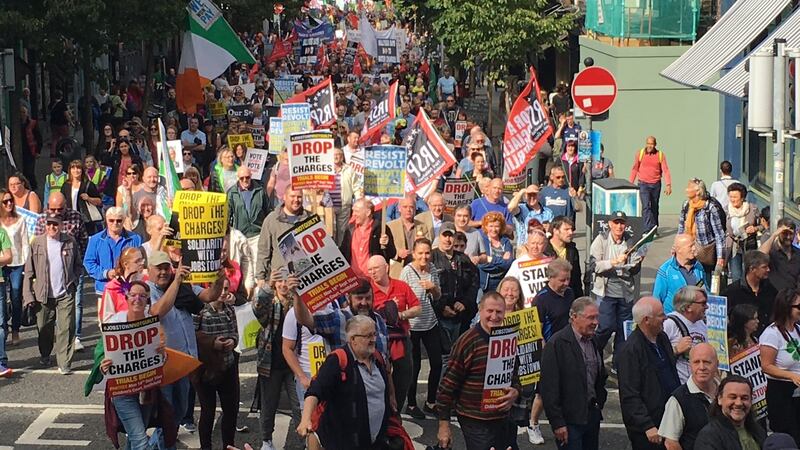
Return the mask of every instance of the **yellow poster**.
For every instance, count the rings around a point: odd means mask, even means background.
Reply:
[[[539,382],[541,371],[541,358],[543,339],[541,324],[538,317],[538,308],[532,307],[506,314],[503,325],[519,325],[517,341],[517,357],[519,364],[519,369],[518,373],[521,385],[525,386]]]
[[[308,351],[310,367],[310,373],[312,377],[316,376],[325,359],[327,355],[325,348],[324,342],[312,342],[308,344]]]
[[[209,102],[210,111],[213,118],[225,117],[227,114],[227,109],[224,102],[220,101]]]
[[[219,193],[188,191],[178,191],[173,202],[173,211],[178,215],[183,264],[190,267],[191,275],[186,281],[192,283],[206,283],[216,281],[218,272],[221,267],[220,259],[223,240],[227,230],[228,220],[228,207],[226,195]]]
[[[231,150],[235,150],[236,145],[241,144],[245,145],[245,149],[255,147],[253,135],[249,133],[245,133],[247,134],[228,135],[227,139],[228,141],[228,146]]]

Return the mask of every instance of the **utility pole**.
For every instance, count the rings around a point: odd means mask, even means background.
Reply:
[[[775,39],[773,50],[775,55],[773,63],[773,128],[775,132],[773,144],[773,186],[770,207],[770,226],[772,231],[777,230],[777,221],[783,217],[784,207],[785,150],[786,124],[785,120],[786,86],[786,60],[785,55],[786,43],[785,39]]]

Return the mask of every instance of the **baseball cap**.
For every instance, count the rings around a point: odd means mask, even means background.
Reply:
[[[762,448],[765,450],[781,450],[796,449],[798,448],[791,436],[785,433],[774,433],[765,440]]]
[[[148,259],[148,267],[156,267],[163,264],[170,264],[171,266],[171,261],[166,253],[161,251],[153,251]]]
[[[622,211],[617,210],[619,211],[615,211],[612,213],[610,221],[627,221],[627,215]]]
[[[439,229],[440,234],[442,234],[446,232],[449,232],[453,234],[457,231],[453,222],[444,222],[440,227],[440,231]]]
[[[62,224],[62,219],[59,214],[51,213],[47,213],[46,218],[46,223],[51,223]]]

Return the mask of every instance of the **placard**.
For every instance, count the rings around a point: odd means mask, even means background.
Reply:
[[[256,148],[263,149],[266,144],[266,137],[265,139],[266,132],[266,128],[264,124],[259,125],[255,125],[249,124],[248,129],[253,139],[254,145]]]
[[[459,206],[468,205],[475,199],[475,190],[470,182],[466,179],[446,178],[442,194],[445,204],[445,212],[448,214],[453,215]]]
[[[291,134],[289,157],[290,179],[292,189],[330,190],[335,187],[334,156],[334,142],[333,135],[330,130],[319,130],[310,132],[297,133]]]
[[[367,146],[364,151],[365,156],[364,171],[364,193],[368,196],[384,198],[402,198],[405,194],[406,157],[407,153],[406,147],[389,145]]]
[[[494,327],[489,338],[489,345],[485,372],[484,385],[481,403],[481,412],[488,412],[497,410],[500,402],[498,399],[506,394],[505,389],[510,387],[514,376],[515,364],[517,349],[517,325]]]
[[[456,121],[455,124],[454,141],[455,147],[460,148],[462,147],[463,140],[467,127],[468,123],[465,121]]]
[[[719,362],[719,370],[730,371],[729,357],[727,346],[727,297],[708,295],[708,308],[706,312],[707,334],[707,342],[715,348]]]
[[[169,155],[176,173],[183,173],[185,170],[185,166],[182,155],[182,140],[167,140],[167,147]],[[157,155],[159,161],[163,161],[162,154],[162,146],[157,144]]]
[[[186,281],[194,284],[215,282],[221,266],[220,258],[224,237],[227,231],[228,219],[228,209],[227,196],[222,193],[187,191],[177,191],[173,204],[173,211],[178,217],[183,261],[184,265],[189,266],[191,273]]]
[[[308,350],[310,374],[312,378],[316,376],[325,359],[327,355],[324,342],[318,342],[310,342],[307,344]]]
[[[512,196],[517,192],[525,188],[526,188],[527,174],[525,170],[524,170],[517,175],[511,176],[508,171],[505,167],[503,173],[503,193],[507,195]]]
[[[503,325],[514,325],[518,326],[517,348],[517,361],[519,365],[517,372],[521,385],[526,386],[539,382],[541,374],[541,359],[544,340],[540,321],[537,308],[528,308],[518,311],[507,313],[504,318]]]
[[[254,114],[250,106],[251,105],[235,105],[228,108],[228,116],[229,120],[233,119],[237,119],[241,122],[251,123],[253,122]]]
[[[101,327],[105,352],[105,358],[113,361],[105,374],[106,384],[106,390],[113,396],[135,394],[142,391],[159,386],[163,377],[163,366],[166,360],[164,354],[157,351],[161,344],[159,321],[157,314],[135,322],[111,323],[102,323]]]
[[[395,39],[377,39],[377,55],[376,59],[378,63],[385,64],[396,64],[399,62],[397,52],[397,44]]]
[[[268,146],[270,154],[280,154],[284,146],[284,138],[282,121],[282,117],[270,117],[269,128],[269,146]]]
[[[588,130],[581,130],[578,135],[577,149],[579,162],[585,162],[590,161],[591,157],[592,147],[592,143],[591,136]]]
[[[512,276],[518,279],[522,287],[524,302],[526,308],[531,308],[533,300],[543,288],[547,286],[548,278],[546,272],[547,267],[552,260],[552,258],[541,259],[537,260],[530,260],[526,257],[519,258],[513,262],[506,276]]]
[[[753,386],[752,409],[755,411],[757,420],[767,416],[766,392],[767,386],[767,379],[761,368],[760,351],[759,346],[755,345],[731,357],[730,362],[730,373],[739,375],[749,380]]]
[[[311,108],[309,103],[294,103],[292,104],[285,104],[281,105],[281,111],[282,129],[284,142],[289,141],[290,134],[308,131],[312,130],[311,119]]]
[[[264,170],[267,163],[269,153],[267,150],[252,148],[248,148],[244,164],[251,172],[252,179],[261,180],[263,175]]]
[[[227,107],[223,101],[210,101],[209,104],[209,110],[212,117],[213,118],[223,117],[227,115]]]
[[[299,279],[297,293],[312,313],[322,308],[332,301],[357,287],[358,279],[334,241],[326,231],[323,221],[316,214],[297,224],[291,229],[279,237],[279,249],[289,271],[296,274]]]
[[[278,106],[282,105],[284,101],[291,97],[295,94],[295,89],[296,83],[294,79],[290,78],[281,78],[273,80],[274,93],[273,98],[273,103]]]
[[[249,133],[243,134],[227,135],[228,146],[231,150],[235,151],[236,146],[240,144],[245,146],[245,148],[251,148],[255,147],[254,137]]]

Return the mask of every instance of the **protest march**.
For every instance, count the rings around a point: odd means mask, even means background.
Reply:
[[[521,448],[672,450],[800,448],[800,232],[792,214],[760,207],[756,197],[779,178],[724,160],[714,180],[674,170],[700,152],[673,139],[659,145],[651,100],[629,116],[619,111],[653,93],[622,76],[581,85],[581,71],[599,67],[591,57],[576,60],[581,24],[612,13],[605,1],[520,4],[512,15],[505,4],[351,0],[268,3],[181,0],[148,7],[85,40],[83,33],[44,17],[24,21],[30,32],[52,35],[32,47],[12,24],[26,11],[16,4],[0,12],[0,72],[25,83],[0,82],[0,267],[0,425],[0,449],[105,446],[137,450],[187,448],[327,450],[516,450]],[[55,418],[77,411],[90,418],[93,428]],[[54,42],[67,59],[87,66],[63,68],[51,55]],[[28,420],[50,389],[44,413],[17,432],[17,421]],[[47,435],[48,428],[84,433],[90,441]],[[624,133],[636,136],[636,149],[613,127],[637,115]],[[661,6],[649,6],[649,27],[662,26]],[[96,0],[98,15],[118,14],[107,0]],[[74,400],[72,380],[81,385],[84,397]],[[718,126],[727,140],[745,139]],[[148,27],[146,40],[127,42]],[[746,133],[754,142],[770,130]],[[526,26],[509,37],[517,18]],[[783,170],[784,159],[767,160]]]

